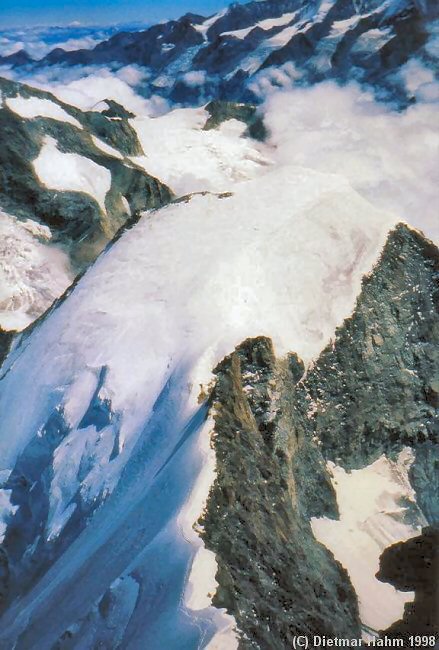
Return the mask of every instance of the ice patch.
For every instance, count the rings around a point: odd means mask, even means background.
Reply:
[[[214,15],[207,19],[201,24],[194,25],[194,28],[199,32],[205,37],[207,32],[212,25],[219,19],[223,17],[227,13],[227,9],[223,9],[223,10]]]
[[[50,230],[45,226],[29,220],[22,222],[0,210],[0,326],[6,330],[22,330],[49,308],[55,299],[59,297],[73,281],[67,254],[59,249],[47,244],[51,237]]]
[[[121,199],[123,206],[125,210],[128,215],[131,215],[131,209],[128,201],[125,196],[122,196]]]
[[[142,157],[134,157],[133,161],[142,166],[146,171],[169,185],[178,196],[206,190],[215,191],[227,191],[233,183],[254,177],[263,172],[269,163],[262,150],[252,140],[236,137],[236,130],[223,129],[204,131],[203,128],[209,116],[205,109],[177,109],[159,118],[137,118],[129,121],[136,131],[146,155]],[[240,124],[241,133],[245,130]]]
[[[315,538],[326,546],[347,570],[358,597],[361,621],[367,626],[377,631],[385,629],[402,617],[405,603],[413,601],[414,593],[397,591],[392,585],[378,581],[375,576],[379,569],[379,558],[385,548],[399,541],[406,540],[417,535],[425,522],[415,503],[415,495],[408,479],[408,471],[413,460],[413,451],[407,447],[400,454],[395,463],[384,456],[362,470],[354,470],[348,473],[341,467],[328,463],[337,497],[340,516],[338,521],[325,518],[310,520]],[[417,515],[418,525],[407,524],[407,501],[411,503]]]
[[[59,150],[56,141],[47,136],[39,155],[33,162],[34,169],[40,181],[49,189],[64,191],[84,192],[92,196],[104,212],[106,211],[105,200],[107,194],[111,187],[111,171],[97,164],[88,158],[75,153],[64,153]]]
[[[79,121],[77,120],[60,106],[56,103],[48,99],[44,99],[36,97],[25,98],[21,96],[6,99],[7,106],[14,112],[24,118],[31,119],[38,117],[50,118],[56,120],[68,123],[80,129],[83,128]]]
[[[330,35],[333,36],[339,36],[340,34],[344,34],[348,31],[356,26],[360,20],[360,16],[356,14],[356,15],[352,16],[349,18],[335,21],[332,23]]]
[[[266,46],[271,49],[275,49],[280,48],[286,45],[291,39],[295,35],[301,30],[297,25],[293,25],[286,28],[277,34],[266,40]]]
[[[9,520],[15,513],[18,509],[19,505],[12,505],[10,498],[12,490],[7,490],[0,487],[0,545],[3,541],[8,526]],[[7,476],[10,472],[1,472],[4,476],[1,481],[2,484],[7,480]]]
[[[233,36],[236,38],[243,39],[252,31],[256,28],[260,28],[267,31],[273,28],[282,26],[292,21],[297,14],[297,12],[290,13],[284,14],[278,18],[271,18],[263,20],[247,28],[222,33],[222,36]]]

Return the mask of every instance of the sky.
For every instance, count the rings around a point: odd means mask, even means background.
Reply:
[[[206,15],[212,14],[228,4],[227,0],[78,0],[72,1],[48,0],[0,0],[0,29],[12,27],[40,25],[63,25],[73,22],[104,25],[118,23],[136,22],[145,23],[153,23],[164,19],[178,17],[189,11]]]

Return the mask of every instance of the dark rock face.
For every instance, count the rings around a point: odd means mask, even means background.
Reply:
[[[0,367],[10,350],[14,337],[16,333],[15,331],[5,331],[0,326]]]
[[[321,457],[316,449],[310,450],[310,441],[290,428],[291,405],[289,400],[294,390],[294,377],[288,364],[276,361],[270,340],[261,338],[244,342],[216,368],[217,381],[212,398],[212,411],[215,422],[214,442],[217,456],[217,480],[210,495],[207,510],[201,522],[204,528],[203,538],[207,546],[216,553],[219,567],[217,577],[220,586],[214,598],[214,605],[227,609],[236,619],[242,636],[240,648],[291,648],[294,635],[315,633],[349,637],[360,635],[356,597],[346,573],[329,552],[314,539],[308,520],[300,515],[308,510],[305,494],[311,482],[319,495],[313,509],[321,515],[336,516],[337,509],[332,488]],[[314,454],[313,475],[307,485],[298,480],[292,469],[295,457]]]
[[[262,67],[278,66],[291,61],[302,68],[303,81],[312,83],[327,78],[335,78],[343,82],[353,78],[358,81],[373,85],[378,95],[395,99],[401,99],[400,94],[405,92],[394,77],[394,73],[414,55],[430,60],[430,56],[424,49],[429,37],[428,25],[433,15],[431,10],[427,11],[414,2],[402,2],[392,11],[375,3],[376,7],[365,6],[366,11],[355,11],[349,3],[335,2],[323,19],[315,21],[305,33],[298,33],[283,47],[269,55]],[[338,20],[356,20],[338,39],[331,35],[331,31]],[[382,32],[384,42],[366,45],[371,31]],[[315,61],[319,54],[325,54],[325,42],[328,42],[326,66],[316,68]],[[331,42],[337,44],[331,47]]]
[[[380,568],[377,576],[379,580],[390,583],[401,591],[415,591],[415,599],[413,603],[406,604],[403,619],[395,623],[382,634],[388,637],[403,638],[412,635],[423,635],[439,637],[439,622],[438,615],[439,593],[439,524],[434,527],[425,528],[420,535],[405,542],[395,544],[387,549],[380,558]]]
[[[128,119],[136,117],[132,112],[128,111],[124,106],[113,100],[107,99],[105,103],[107,104],[108,108],[102,111],[102,115],[111,118],[115,118]]]
[[[234,119],[242,122],[247,125],[247,129],[244,135],[262,141],[266,139],[268,133],[262,118],[258,114],[256,106],[245,104],[240,104],[232,102],[212,101],[205,107],[210,116],[204,127],[205,130],[214,129],[227,120]]]
[[[420,234],[401,224],[391,233],[376,267],[365,280],[353,314],[337,331],[335,341],[325,349],[313,367],[302,377],[304,369],[296,354],[277,361],[270,341],[264,338],[246,341],[216,368],[217,381],[212,394],[212,414],[215,424],[213,439],[217,460],[217,475],[202,522],[204,542],[217,555],[219,588],[213,602],[234,615],[242,635],[241,648],[291,648],[293,634],[358,637],[358,616],[355,594],[345,571],[313,537],[309,523],[310,517],[338,517],[337,504],[325,463],[329,459],[348,469],[365,467],[384,453],[390,457],[409,445],[416,456],[409,475],[417,496],[417,503],[428,521],[438,523],[438,462],[436,380],[439,370],[438,249]],[[404,621],[395,624],[390,633],[434,634],[432,612],[437,593],[432,591],[431,581],[425,586],[427,569],[437,570],[437,557],[429,552],[437,542],[437,532],[427,531],[419,538],[385,551],[379,578],[406,590],[417,589],[415,604],[407,606]]]
[[[324,456],[349,468],[357,468],[374,461],[383,453],[391,453],[406,445],[415,447],[438,442],[439,414],[435,394],[439,372],[439,253],[437,248],[418,233],[401,224],[390,236],[375,270],[363,280],[363,287],[353,315],[336,331],[335,340],[324,351],[308,374],[301,390],[307,410],[312,409],[313,413],[309,418],[312,429],[321,441]]]
[[[136,135],[126,118],[112,119],[96,112],[86,113],[64,104],[48,93],[31,89],[23,85],[1,80],[0,88],[4,98],[20,95],[24,97],[37,97],[55,102],[82,124],[83,130],[71,124],[47,118],[22,119],[4,104],[0,111],[0,130],[2,134],[2,146],[0,152],[0,205],[7,212],[21,218],[37,219],[50,227],[54,235],[53,242],[62,244],[69,249],[76,268],[81,269],[95,259],[97,255],[131,216],[147,209],[159,207],[169,201],[171,193],[167,187],[131,162],[127,164],[122,160],[98,149],[92,139],[92,135],[127,155],[138,155],[143,152]],[[33,168],[32,161],[38,156],[46,136],[56,139],[60,151],[79,154],[108,169],[112,177],[111,187],[106,199],[105,213],[92,196],[79,192],[49,190],[39,180]],[[127,213],[121,197],[126,197],[132,215]]]
[[[208,23],[205,18],[188,14],[178,20],[158,25],[137,33],[122,32],[99,44],[92,50],[65,51],[59,48],[34,65],[137,64],[147,67],[151,79],[141,90],[147,94],[158,94],[180,104],[191,105],[217,99],[225,101],[257,102],[264,98],[254,88],[255,80],[288,64],[296,67],[296,84],[309,85],[328,78],[343,83],[354,80],[371,87],[379,98],[404,106],[416,100],[398,73],[402,66],[414,57],[434,72],[437,64],[433,48],[428,48],[433,22],[439,15],[439,5],[433,0],[400,0],[391,4],[378,0],[368,2],[336,0],[329,6],[316,0],[264,0],[243,4],[235,3]],[[205,80],[196,86],[185,81],[185,73],[193,69],[205,72]],[[13,65],[33,65],[22,56]],[[270,82],[276,86],[276,74]]]
[[[417,501],[427,520],[429,523],[439,522],[439,454],[437,441],[429,441],[417,446],[415,461],[410,470],[410,481],[417,495]]]
[[[227,12],[216,21],[209,29],[207,35],[211,41],[219,34],[227,31],[231,31],[243,29],[253,26],[257,22],[271,18],[278,18],[284,14],[296,11],[300,8],[302,4],[300,0],[270,0],[262,2],[253,1],[245,4],[233,3],[229,6]]]
[[[174,59],[187,49],[199,45],[203,42],[203,37],[195,28],[188,15],[178,20],[160,24],[140,32],[121,32],[100,43],[92,50],[80,50],[68,52],[58,48],[47,55],[39,65],[66,63],[72,65],[101,64],[115,62],[126,64],[135,63],[146,66],[159,67]]]
[[[34,62],[34,61],[30,56],[25,50],[21,49],[19,51],[7,56],[0,56],[0,65],[5,65],[20,66],[27,65]]]

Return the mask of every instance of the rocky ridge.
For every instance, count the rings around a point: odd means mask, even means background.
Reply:
[[[425,520],[436,526],[439,520],[436,488],[439,472],[438,404],[434,400],[434,385],[439,369],[438,268],[439,250],[420,234],[401,224],[391,233],[378,263],[366,278],[354,312],[337,331],[335,339],[306,373],[296,355],[276,360],[270,339],[247,340],[216,368],[217,381],[212,393],[213,441],[217,458],[217,477],[201,522],[206,547],[215,552],[218,562],[216,604],[235,616],[241,636],[239,648],[290,648],[294,634],[323,634],[345,638],[360,636],[356,596],[345,571],[312,535],[309,522],[312,517],[338,518],[337,502],[331,483],[328,461],[333,461],[347,469],[365,467],[383,454],[390,457],[409,445],[416,456],[409,476]],[[392,632],[426,634],[425,607],[407,608],[407,621]],[[405,575],[395,552],[388,550],[383,567],[392,563],[391,575]],[[319,610],[321,602],[330,603],[331,617]],[[383,569],[378,579],[391,579],[389,570]],[[411,518],[410,504],[404,504],[406,518]],[[431,601],[427,614],[431,622]]]
[[[21,219],[30,219],[48,226],[53,234],[52,242],[67,249],[77,270],[81,270],[91,262],[127,221],[144,210],[159,207],[171,199],[172,193],[163,183],[149,175],[127,157],[144,154],[135,132],[125,117],[112,118],[98,112],[83,112],[60,101],[49,93],[1,78],[0,87],[2,98],[0,110],[0,126],[3,136],[3,144],[0,156],[1,175],[0,190],[0,205],[4,211]],[[105,207],[99,205],[95,198],[86,192],[50,190],[38,177],[33,164],[48,138],[57,143],[56,148],[62,153],[79,155],[111,173],[111,187],[105,199]],[[10,100],[38,100],[60,108],[66,115],[69,122],[38,114],[27,118],[14,111]]]
[[[235,616],[241,636],[240,648],[271,648],[278,650],[292,647],[294,636],[304,634],[310,637],[315,633],[352,638],[360,636],[360,624],[356,596],[346,572],[313,536],[308,515],[337,517],[337,503],[323,459],[309,439],[292,431],[291,399],[298,376],[297,358],[276,361],[270,339],[247,340],[216,368],[217,382],[212,396],[215,427],[213,438],[217,461],[217,478],[210,495],[207,510],[201,521],[203,538],[208,548],[215,552],[218,564],[216,579],[220,585],[212,602]],[[298,463],[307,478],[306,484],[294,470]]]
[[[318,634],[358,638],[362,631],[357,596],[347,571],[327,548],[316,539],[312,525],[313,518],[339,519],[339,511],[329,460],[347,469],[364,467],[383,454],[391,457],[409,445],[415,455],[410,478],[426,522],[437,523],[437,499],[434,484],[438,474],[437,433],[435,427],[437,408],[431,402],[431,383],[437,372],[437,327],[438,249],[417,232],[401,224],[390,235],[375,269],[366,277],[353,314],[338,329],[334,340],[308,371],[294,352],[279,360],[269,339],[262,337],[245,341],[215,368],[216,384],[194,419],[210,417],[214,424],[212,440],[216,455],[216,476],[204,513],[196,528],[208,549],[216,555],[218,585],[212,604],[235,617],[240,648],[290,648],[295,634]],[[78,538],[108,506],[105,490],[91,501],[84,492],[82,478],[90,475],[97,460],[90,451],[81,462],[68,499],[74,509],[63,529],[48,536],[50,492],[57,455],[73,429],[63,408],[55,404],[38,434],[24,447],[2,485],[11,500],[0,554],[0,591],[5,618],[10,617],[15,603],[26,603],[34,589],[61,565]],[[127,567],[101,593],[96,585],[91,606],[71,602],[61,586],[65,619],[54,616],[47,630],[48,639],[58,634],[54,649],[79,648],[86,638],[110,643],[110,647],[129,647],[131,635],[146,633],[141,610],[149,593],[138,589],[149,578]],[[116,462],[121,451],[121,417],[107,388],[108,367],[93,369],[95,388],[77,424],[77,441],[106,432],[112,445],[104,450],[109,463]],[[29,648],[42,620],[33,611],[32,625],[19,627],[18,648]],[[130,515],[130,526],[126,527],[128,550],[133,543],[140,559],[148,526],[139,534]],[[147,516],[153,497],[148,492],[131,516]],[[186,446],[187,431],[162,468],[171,468],[174,455]],[[413,504],[403,502],[398,518],[412,520]],[[381,408],[373,418],[363,394],[365,390]],[[172,387],[166,387],[155,408],[169,409],[168,394]],[[141,445],[134,466],[139,472],[147,457]],[[416,606],[411,615],[410,630],[421,630]],[[159,493],[166,496],[170,478],[164,474]],[[87,560],[89,568],[102,554],[102,549]],[[402,423],[400,393],[404,386],[404,414]],[[6,625],[5,644],[15,633]],[[148,550],[150,562],[158,551],[154,545]],[[393,350],[386,351],[384,342],[389,336]],[[118,528],[110,543],[115,544],[122,532]],[[181,603],[181,587],[177,587],[177,602]],[[109,641],[113,624],[118,633]],[[357,401],[352,412],[345,406]],[[408,370],[410,381],[401,384]],[[185,465],[179,464],[178,476]]]

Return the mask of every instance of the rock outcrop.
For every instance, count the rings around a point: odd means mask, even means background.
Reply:
[[[2,133],[2,147],[0,153],[0,206],[8,213],[22,219],[32,219],[49,226],[53,234],[52,243],[61,245],[67,249],[77,270],[85,268],[98,254],[128,220],[142,211],[162,206],[171,199],[172,193],[163,183],[151,176],[126,157],[139,155],[143,153],[136,134],[126,117],[113,119],[97,112],[83,112],[60,101],[51,94],[2,79],[0,83],[2,102],[0,109],[0,129]],[[111,186],[105,198],[105,210],[91,194],[78,191],[63,191],[47,188],[37,175],[33,164],[47,138],[54,140],[60,153],[77,154],[111,173]],[[49,102],[63,110],[71,122],[45,117],[24,118],[10,108],[7,101],[18,97],[28,101],[34,99]],[[96,138],[104,144],[99,147]]]
[[[335,337],[308,372],[301,393],[312,430],[318,436],[325,457],[348,468],[358,468],[375,460],[383,453],[389,454],[404,446],[420,447],[438,441],[439,427],[438,396],[439,358],[439,250],[419,233],[401,224],[391,233],[377,265],[371,274],[364,278],[362,291],[353,314],[336,332]]]
[[[265,140],[268,134],[262,118],[258,113],[256,106],[247,104],[241,104],[234,102],[225,102],[217,100],[207,104],[206,109],[210,116],[206,122],[204,129],[208,130],[216,128],[228,120],[234,119],[248,125],[244,135],[261,141]]]
[[[432,638],[439,638],[439,622],[438,618],[439,586],[438,582],[439,568],[439,524],[435,526],[425,528],[419,536],[391,546],[382,555],[380,561],[380,568],[377,576],[379,580],[390,583],[398,590],[415,592],[415,601],[405,606],[403,619],[396,622],[388,629],[383,632],[382,636],[407,639],[412,635],[423,635]]]
[[[247,340],[216,368],[217,382],[212,395],[212,411],[215,423],[214,442],[217,460],[217,480],[211,492],[206,513],[201,521],[205,543],[216,554],[218,565],[217,581],[220,585],[213,602],[235,616],[242,637],[240,648],[291,648],[294,636],[318,633],[334,636],[354,637],[360,634],[356,596],[345,571],[327,550],[314,539],[309,522],[303,514],[309,512],[307,491],[314,495],[313,512],[336,518],[337,508],[332,487],[321,456],[308,439],[291,428],[291,400],[297,375],[297,358],[292,371],[290,360],[276,361],[271,343],[267,338]],[[293,470],[298,456],[302,467],[305,457],[310,461],[305,482]]]
[[[326,464],[329,460],[348,470],[368,466],[383,454],[391,458],[404,447],[412,447],[415,457],[409,476],[425,519],[437,525],[438,410],[434,395],[439,368],[439,345],[438,290],[439,250],[419,233],[400,224],[391,234],[376,266],[365,279],[353,313],[338,329],[335,338],[306,373],[296,355],[276,360],[271,342],[264,338],[245,341],[215,369],[217,380],[211,396],[214,425],[213,441],[217,459],[217,474],[202,523],[204,542],[217,556],[219,587],[213,602],[235,616],[241,636],[240,648],[291,648],[294,634],[336,636],[346,638],[360,636],[356,596],[346,572],[314,538],[309,523],[312,517],[338,518],[337,503]],[[421,538],[391,548],[384,553],[379,579],[389,581],[401,590],[416,589],[415,605],[406,606],[404,621],[396,623],[391,633],[435,634],[432,620],[433,594],[431,582],[423,589],[427,568],[436,562],[422,548],[432,549],[435,537],[429,528]],[[406,571],[414,547],[418,560]]]

